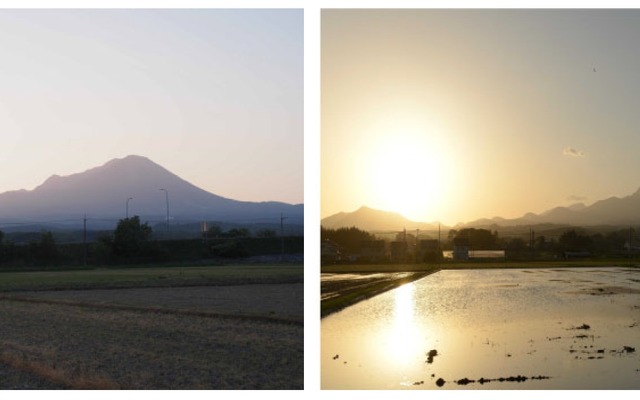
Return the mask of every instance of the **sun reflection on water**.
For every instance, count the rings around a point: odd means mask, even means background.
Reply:
[[[422,340],[424,333],[416,321],[416,308],[414,294],[414,283],[409,283],[395,290],[394,295],[394,305],[392,322],[389,327],[382,332],[382,341],[385,345],[380,349],[382,353],[381,356],[385,361],[396,366],[405,366],[415,360],[416,357],[420,355],[423,347]]]

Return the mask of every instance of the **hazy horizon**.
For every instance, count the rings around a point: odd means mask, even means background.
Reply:
[[[0,192],[35,188],[52,175],[67,176],[99,166],[115,158],[136,155],[147,157],[200,188],[222,196],[244,201],[279,201],[295,204],[303,202],[303,11],[282,9],[2,9],[0,15],[2,56],[0,66],[0,128],[5,133],[0,155],[0,167],[4,171]]]
[[[631,195],[640,188],[640,161],[635,152],[640,140],[636,132],[640,117],[633,107],[640,101],[640,82],[635,77],[640,66],[640,10],[588,9],[486,9],[362,10],[323,10],[321,14],[322,83],[321,180],[321,218],[358,209],[362,205],[381,210],[397,212],[414,221],[439,221],[449,224],[491,217],[517,218],[528,212],[540,213],[556,207]]]

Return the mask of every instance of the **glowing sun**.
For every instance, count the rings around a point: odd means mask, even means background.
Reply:
[[[398,212],[408,218],[423,222],[436,220],[448,194],[451,183],[449,150],[439,134],[429,131],[405,129],[379,136],[372,143],[368,153],[367,184],[372,206],[386,210]]]

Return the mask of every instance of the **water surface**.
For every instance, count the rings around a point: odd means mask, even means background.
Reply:
[[[444,270],[357,304],[323,319],[321,323],[321,389],[640,389],[640,269],[611,267],[607,268],[528,269],[502,270]]]

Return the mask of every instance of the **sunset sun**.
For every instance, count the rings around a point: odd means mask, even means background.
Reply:
[[[451,183],[450,175],[451,168],[448,162],[448,149],[436,130],[432,131],[416,128],[403,128],[380,135],[371,145],[367,160],[367,189],[371,196],[374,207],[397,212],[408,218],[421,221],[438,219],[438,211],[444,201]]]

